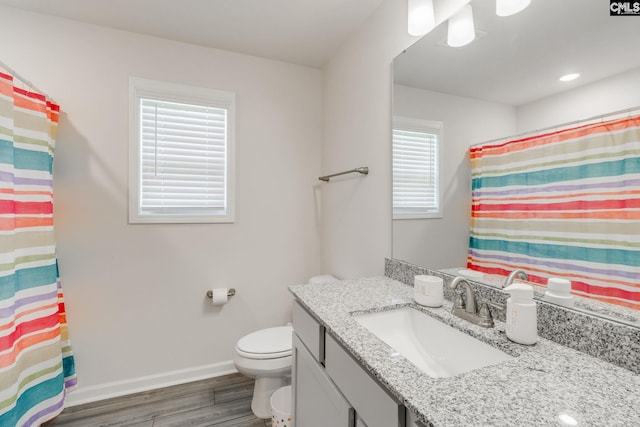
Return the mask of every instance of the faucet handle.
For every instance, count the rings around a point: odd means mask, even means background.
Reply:
[[[506,305],[504,304],[494,302],[490,301],[484,301],[484,304],[486,304],[500,310],[506,310]]]
[[[478,313],[479,318],[479,326],[490,328],[494,327],[494,322],[490,311],[488,307],[488,303],[486,301],[481,303],[480,309]]]
[[[494,322],[490,309],[489,311],[489,306],[499,309],[504,310],[506,305],[489,301],[482,301],[478,314],[480,321],[479,325],[485,327],[490,328],[494,326]]]
[[[463,297],[463,292],[459,291],[460,292],[456,292],[456,297],[454,306],[454,310],[457,309],[465,309],[466,305],[464,300]]]

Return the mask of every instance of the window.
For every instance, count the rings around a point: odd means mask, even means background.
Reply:
[[[231,93],[135,78],[130,78],[130,130],[129,223],[234,223],[234,113],[235,95]]]
[[[393,128],[393,172],[393,219],[414,219],[442,217],[440,200],[439,177],[439,144],[441,139],[442,127],[441,123],[405,118],[395,118]]]

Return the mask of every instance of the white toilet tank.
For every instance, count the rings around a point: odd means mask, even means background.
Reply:
[[[310,284],[325,283],[336,282],[340,280],[331,275],[326,274],[324,275],[320,275],[311,277],[308,282]]]

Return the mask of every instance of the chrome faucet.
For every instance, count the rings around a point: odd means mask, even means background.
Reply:
[[[508,286],[512,284],[516,277],[518,277],[524,281],[528,280],[528,275],[524,270],[520,269],[516,269],[511,272],[505,281],[503,288]]]
[[[468,313],[476,314],[477,310],[477,304],[475,292],[467,280],[461,277],[456,277],[449,285],[450,289],[456,291],[456,289],[461,282],[465,288],[465,302],[462,301],[462,292],[457,293],[458,297],[454,306],[454,311],[456,307],[457,308],[464,309]]]
[[[487,302],[483,302],[478,311],[476,295],[475,292],[467,280],[461,277],[456,277],[449,285],[450,289],[455,290],[457,295],[452,311],[453,314],[472,323],[486,328],[490,328],[494,326],[494,322],[490,311],[488,307],[490,305],[500,309],[505,307],[499,304]],[[465,298],[463,301],[462,291],[458,292],[456,290],[460,283],[464,284],[465,292]]]

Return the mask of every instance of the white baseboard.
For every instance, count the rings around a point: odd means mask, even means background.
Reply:
[[[131,394],[210,378],[235,373],[237,372],[232,361],[226,361],[218,363],[142,377],[112,382],[93,386],[83,387],[79,384],[78,388],[68,394],[65,403],[65,407],[69,407],[78,405]]]

